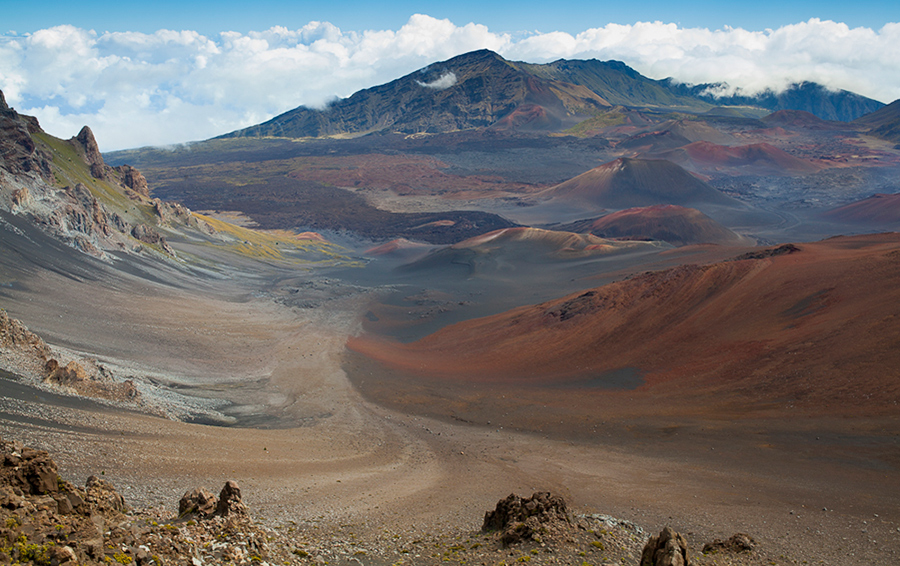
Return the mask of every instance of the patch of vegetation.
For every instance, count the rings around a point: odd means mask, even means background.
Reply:
[[[91,174],[90,167],[85,161],[74,145],[68,141],[59,139],[45,133],[35,133],[32,138],[40,145],[51,153],[54,167],[55,184],[59,187],[73,186],[78,183],[85,185],[94,197],[100,202],[112,210],[121,211],[134,223],[155,224],[156,215],[152,205],[145,200],[139,201],[132,200],[125,196],[122,188],[108,181],[94,178]]]
[[[625,123],[625,115],[618,111],[614,110],[605,112],[598,113],[563,132],[564,134],[571,135],[578,137],[590,137],[600,130],[610,127]]]
[[[319,261],[348,261],[347,257],[342,254],[343,248],[333,243],[312,239],[299,239],[290,232],[286,231],[263,232],[242,227],[197,213],[193,213],[195,217],[208,224],[216,230],[220,236],[228,236],[232,241],[223,245],[242,255],[259,259],[282,261],[287,261],[297,258],[288,257],[299,253],[305,258],[311,255],[320,256]],[[213,241],[205,245],[214,246],[220,246]]]

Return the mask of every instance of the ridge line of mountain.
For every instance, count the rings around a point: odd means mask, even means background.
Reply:
[[[847,91],[831,91],[821,85],[807,81],[795,83],[779,94],[770,89],[754,95],[747,94],[739,89],[728,95],[721,94],[730,89],[723,83],[689,85],[670,78],[659,80],[647,78],[620,61],[578,60],[559,60],[544,64],[509,61],[493,51],[482,49],[437,62],[386,83],[358,91],[347,98],[334,100],[322,110],[300,106],[259,124],[225,134],[217,138],[248,137],[282,137],[295,138],[352,135],[380,132],[397,132],[405,134],[440,133],[477,128],[512,129],[523,131],[560,132],[612,106],[665,109],[701,113],[720,107],[755,107],[766,113],[787,109],[808,111],[825,120],[851,121],[883,107],[884,103]]]

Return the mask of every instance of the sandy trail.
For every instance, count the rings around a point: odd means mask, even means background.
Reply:
[[[80,483],[90,474],[103,473],[136,507],[160,505],[173,509],[182,493],[200,485],[216,491],[228,478],[238,481],[254,514],[279,523],[294,521],[309,531],[353,524],[362,537],[384,536],[384,531],[414,535],[434,529],[471,531],[479,528],[483,513],[511,491],[525,496],[538,489],[563,493],[577,512],[610,513],[656,531],[667,524],[688,533],[695,544],[748,531],[770,550],[813,562],[856,564],[889,563],[900,551],[896,538],[900,520],[895,493],[883,501],[867,499],[865,486],[818,480],[795,463],[780,472],[776,459],[767,474],[718,457],[684,459],[624,444],[575,443],[497,429],[442,422],[389,410],[366,401],[353,389],[341,368],[345,341],[355,327],[360,302],[352,297],[323,309],[289,309],[268,299],[235,292],[237,288],[177,289],[149,284],[115,289],[91,284],[71,284],[63,288],[46,276],[12,297],[8,309],[52,342],[71,336],[65,345],[138,372],[150,368],[158,379],[190,388],[183,391],[242,403],[237,419],[267,414],[262,422],[292,425],[273,429],[222,427],[186,423],[112,409],[56,407],[37,400],[0,399],[0,434],[53,452],[64,476]]]

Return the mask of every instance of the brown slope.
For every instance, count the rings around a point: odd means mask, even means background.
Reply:
[[[896,142],[900,142],[900,100],[896,100],[888,105],[861,117],[854,121],[854,124],[858,124],[870,129],[869,134]]]
[[[359,91],[348,98],[334,101],[322,110],[298,107],[261,124],[231,133],[222,137],[249,137],[270,136],[299,138],[384,131],[410,134],[447,132],[487,127],[515,112],[520,107],[541,107],[544,113],[544,119],[522,121],[521,117],[512,122],[526,129],[551,130],[568,128],[596,111],[612,105],[589,89],[572,84],[537,77],[521,70],[515,64],[488,50],[479,50],[437,63],[385,84]]]
[[[824,120],[809,112],[798,110],[780,110],[760,119],[769,127],[784,127],[790,129],[825,130],[846,129],[848,124],[832,121]]]
[[[703,141],[719,144],[731,144],[737,141],[735,137],[700,121],[671,120],[649,127],[618,143],[617,147],[625,149],[637,149],[643,151],[661,151],[689,144],[694,142]]]
[[[793,156],[767,143],[760,143],[733,147],[720,145],[704,141],[698,141],[673,150],[654,154],[653,157],[669,160],[687,168],[701,171],[716,170],[731,170],[738,174],[775,175],[788,175],[807,174],[822,170],[821,166]]]
[[[634,208],[616,212],[591,221],[579,223],[565,228],[577,231],[585,231],[604,238],[647,239],[664,241],[677,246],[706,243],[730,245],[753,244],[750,240],[739,235],[697,210],[674,205],[656,205],[649,207]]]
[[[536,254],[558,257],[569,257],[575,254],[605,253],[618,249],[629,248],[626,244],[611,241],[589,234],[579,234],[563,231],[547,230],[528,227],[514,227],[495,231],[468,239],[450,246],[454,249],[478,250],[482,253],[521,247],[526,255]]]
[[[673,204],[683,206],[702,204],[741,206],[739,202],[721,193],[675,164],[664,160],[651,160],[620,158],[588,171],[542,193],[558,201],[579,202],[611,209],[622,209],[662,204]]]
[[[609,240],[589,234],[579,234],[563,231],[556,231],[525,227],[514,227],[492,231],[434,251],[421,259],[404,266],[404,271],[423,271],[432,272],[451,265],[470,265],[473,273],[482,273],[508,270],[517,265],[530,264],[548,266],[555,262],[579,261],[586,258],[626,253],[649,248],[652,243],[635,241],[627,242]]]
[[[866,224],[874,226],[891,226],[895,228],[900,228],[900,193],[895,194],[876,194],[870,197],[827,212],[823,216],[834,221],[858,224]]]
[[[743,410],[781,405],[844,414],[895,414],[900,400],[900,267],[900,233],[827,240],[755,253],[741,259],[703,266],[691,265],[643,275],[543,304],[519,308],[503,314],[453,325],[414,343],[403,345],[362,336],[347,343],[352,350],[375,360],[393,376],[415,376],[415,382],[392,377],[391,392],[395,399],[405,398],[403,388],[431,386],[467,393],[459,398],[478,404],[478,387],[520,393],[531,402],[573,407],[573,417],[606,399],[617,410],[640,405],[659,413],[685,414],[721,405]],[[602,388],[614,384],[624,371],[644,378],[639,389],[619,394]],[[368,392],[378,396],[378,383],[369,382]]]

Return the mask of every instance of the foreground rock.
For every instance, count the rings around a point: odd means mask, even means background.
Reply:
[[[541,537],[559,533],[572,523],[563,497],[546,492],[535,492],[531,498],[523,499],[513,493],[497,503],[495,510],[486,512],[482,528],[483,532],[499,532],[501,542],[505,545],[515,544],[524,540],[534,540],[541,543]]]
[[[202,487],[188,490],[178,503],[178,509],[133,511],[108,481],[92,475],[82,488],[63,480],[47,452],[0,440],[0,564],[30,564],[38,566],[85,566],[116,565],[156,566],[251,565],[362,565],[511,564],[582,566],[589,565],[703,566],[719,564],[734,566],[759,566],[785,563],[757,551],[699,555],[688,562],[686,538],[667,527],[641,550],[646,537],[643,530],[633,523],[602,514],[572,516],[562,498],[542,491],[529,498],[507,497],[485,515],[483,530],[434,530],[425,532],[413,523],[408,531],[394,531],[373,524],[371,534],[360,536],[360,524],[340,523],[322,529],[317,521],[299,524],[293,521],[275,528],[254,522],[237,483],[228,481],[217,496]],[[723,549],[736,549],[753,538],[739,534],[721,543]]]
[[[756,547],[756,542],[750,535],[743,533],[736,533],[726,540],[716,539],[712,542],[704,545],[702,551],[704,554],[720,552],[730,552],[734,553],[749,552],[753,551]]]
[[[684,537],[667,526],[662,530],[658,536],[650,537],[643,550],[640,565],[645,566],[692,566],[688,554],[688,546]]]
[[[240,498],[240,488],[233,482],[227,482],[218,500],[213,496],[205,497],[203,509],[210,513],[204,514],[193,508],[177,516],[159,512],[132,512],[111,484],[93,475],[82,488],[60,479],[56,465],[46,452],[25,447],[19,443],[0,441],[0,564],[79,565],[134,564],[138,565],[265,564],[269,561],[285,564],[296,564],[299,557],[291,553],[275,532],[255,525]],[[209,493],[201,489],[189,493]]]
[[[0,368],[31,379],[36,383],[50,385],[64,393],[128,403],[139,403],[142,397],[134,381],[117,379],[105,366],[92,359],[71,360],[64,364],[55,357],[51,349],[40,336],[32,332],[18,320],[10,317],[5,310],[0,309]]]

